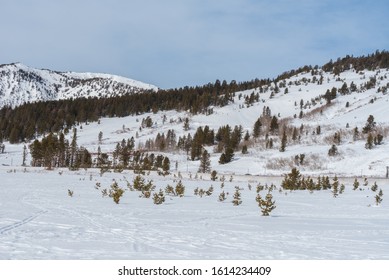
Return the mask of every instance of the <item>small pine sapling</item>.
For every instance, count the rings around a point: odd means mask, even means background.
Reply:
[[[375,197],[376,204],[377,206],[382,202],[383,192],[381,188],[379,192]]]
[[[233,198],[232,202],[234,206],[237,206],[241,204],[242,202],[241,198],[241,194],[239,188],[236,187],[236,188]]]
[[[354,191],[358,189],[360,184],[358,180],[357,179],[356,177],[353,184],[353,189]]]
[[[337,177],[335,174],[335,177],[333,179],[332,190],[333,196],[335,199],[338,195],[339,191],[339,182]]]
[[[340,186],[339,194],[343,194],[343,193],[345,190],[345,186],[346,185],[342,184]]]
[[[160,189],[158,193],[154,193],[153,196],[153,203],[157,205],[159,205],[165,202],[165,195],[162,189]]]
[[[168,195],[176,196],[174,195],[176,195],[174,189],[171,185],[168,184],[165,189],[165,193]],[[195,190],[195,196],[196,194],[196,188]],[[198,188],[197,189],[198,191]]]
[[[214,190],[213,186],[212,186],[204,193],[208,196],[211,196]]]
[[[222,202],[226,200],[227,198],[227,196],[225,192],[224,193],[224,189],[219,195],[218,199],[220,203],[221,202]]]
[[[378,190],[378,186],[376,182],[374,182],[373,186],[371,188],[372,191],[375,192]]]
[[[177,184],[175,188],[175,192],[177,196],[182,197],[184,196],[185,190],[185,186],[182,184],[181,179]]]
[[[260,195],[260,194],[257,195],[256,200],[258,204],[258,205],[261,209],[262,215],[265,216],[269,216],[269,215],[276,207],[275,202],[271,193],[269,192],[268,192],[264,200]]]
[[[124,193],[124,190],[121,188],[119,186],[116,181],[114,181],[111,186],[109,192],[109,197],[111,197],[116,204],[119,204],[120,199]]]

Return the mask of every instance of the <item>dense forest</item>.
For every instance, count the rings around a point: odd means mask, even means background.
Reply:
[[[46,133],[63,131],[68,132],[75,124],[96,121],[102,117],[121,117],[140,114],[147,112],[157,112],[161,110],[189,110],[192,114],[203,113],[208,114],[210,106],[224,106],[233,100],[232,96],[235,92],[269,85],[273,82],[279,82],[298,73],[317,70],[318,66],[305,66],[298,69],[283,73],[274,80],[266,79],[257,79],[239,83],[235,81],[227,82],[218,80],[214,83],[209,83],[203,86],[189,87],[174,89],[154,91],[147,91],[118,97],[102,98],[84,98],[26,104],[15,108],[5,107],[0,110],[0,142],[9,140],[12,144],[34,139],[38,136]],[[325,72],[333,72],[335,75],[352,68],[358,71],[366,69],[389,68],[389,51],[377,51],[371,55],[358,57],[347,56],[339,59],[335,62],[331,61],[321,67]]]

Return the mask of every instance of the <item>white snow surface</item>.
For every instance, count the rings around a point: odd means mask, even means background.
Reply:
[[[32,102],[54,100],[60,100],[73,98],[104,97],[112,97],[139,92],[142,90],[151,90],[158,91],[157,87],[149,84],[126,78],[115,75],[92,73],[58,72],[49,70],[32,68],[19,63],[0,65],[0,108],[6,106],[16,107],[25,103]]]
[[[193,135],[198,127],[207,125],[216,131],[222,125],[240,125],[251,133],[255,121],[262,114],[264,106],[269,106],[273,114],[289,120],[288,126],[304,127],[300,141],[289,141],[284,153],[279,152],[279,136],[274,136],[274,149],[266,149],[262,140],[251,144],[246,155],[236,150],[233,162],[222,165],[217,162],[221,154],[213,152],[214,147],[206,147],[211,153],[211,167],[218,172],[219,179],[211,182],[209,174],[196,174],[200,161],[189,161],[185,152],[165,151],[171,162],[171,174],[164,177],[153,172],[145,177],[156,185],[156,191],[177,183],[179,171],[186,189],[184,198],[166,196],[165,204],[155,205],[151,199],[140,198],[138,192],[128,190],[126,181],[132,182],[134,172],[126,170],[121,173],[106,172],[101,177],[98,169],[71,171],[64,169],[46,170],[29,166],[21,167],[23,144],[14,145],[5,142],[5,153],[0,155],[0,259],[389,259],[389,206],[387,199],[389,180],[385,178],[386,168],[389,164],[389,148],[387,130],[389,126],[388,94],[377,89],[388,84],[388,69],[358,73],[352,70],[336,75],[323,72],[324,80],[322,85],[302,81],[312,78],[311,73],[300,74],[286,80],[289,92],[284,95],[283,88],[270,99],[271,89],[260,95],[260,101],[247,108],[244,102],[244,96],[260,90],[256,89],[237,93],[232,104],[221,108],[215,107],[212,115],[192,115],[188,112],[169,111],[117,118],[102,118],[99,123],[79,124],[77,142],[93,153],[97,152],[99,131],[103,132],[102,152],[111,152],[120,140],[135,137],[137,147],[142,147],[147,140],[173,129],[179,137],[189,133]],[[294,157],[305,153],[307,163],[296,167],[306,176],[337,175],[346,187],[345,193],[334,198],[329,190],[310,193],[306,191],[279,192],[282,176],[295,166]],[[324,107],[325,99],[306,106],[303,119],[298,118],[301,98],[306,103],[324,94],[326,90],[354,82],[359,88],[373,76],[377,77],[377,87],[337,97],[332,106]],[[370,150],[365,149],[366,135],[354,140],[352,130],[356,127],[361,131],[369,115],[374,115],[377,126],[386,134],[383,143]],[[263,217],[255,200],[257,183],[277,185],[277,190],[272,192],[277,207],[269,217]],[[118,205],[95,188],[97,182],[107,189],[114,180],[127,191]],[[335,131],[342,135],[338,156],[329,157],[328,153]],[[383,202],[377,206],[373,197],[377,194],[369,189],[375,181],[384,192]],[[196,187],[207,189],[211,186],[215,187],[212,196],[199,198],[193,194]],[[231,202],[236,186],[241,189],[243,204],[234,207]],[[226,177],[224,191],[229,193],[226,202],[218,202],[218,195],[222,192],[220,177]],[[149,116],[153,119],[153,127],[139,129],[142,119]],[[190,131],[184,131],[182,120],[188,116],[190,120]],[[351,186],[356,176],[361,184],[360,190],[353,191]],[[319,136],[312,134],[319,124],[322,132]],[[368,186],[361,186],[364,178],[368,180]],[[74,191],[73,197],[68,197],[68,190]],[[65,137],[71,140],[71,133]]]

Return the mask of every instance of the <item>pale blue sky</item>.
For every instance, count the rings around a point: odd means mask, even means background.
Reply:
[[[389,25],[387,21],[389,10],[389,1],[327,0],[185,0],[72,0],[65,1],[50,0],[0,0],[0,63],[21,62],[32,67],[45,68],[61,71],[96,72],[116,74],[154,84],[162,88],[199,85],[219,79],[243,81],[255,78],[272,78],[285,71],[305,65],[321,65],[330,60],[350,54],[356,56],[369,54],[377,50],[389,50]]]

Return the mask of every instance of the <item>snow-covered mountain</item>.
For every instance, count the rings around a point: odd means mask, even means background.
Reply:
[[[389,161],[389,69],[383,68],[360,70],[352,67],[337,74],[320,68],[303,71],[268,84],[232,94],[228,104],[222,107],[214,106],[204,114],[193,114],[185,110],[162,110],[120,117],[102,117],[97,121],[77,124],[77,143],[88,150],[95,160],[100,152],[113,158],[113,151],[128,139],[134,137],[136,149],[170,157],[170,175],[148,170],[142,177],[155,187],[153,194],[165,191],[166,202],[158,206],[130,186],[139,174],[127,169],[106,170],[97,168],[80,169],[75,171],[64,168],[49,170],[31,165],[31,153],[26,155],[26,165],[22,166],[25,150],[32,142],[12,144],[4,140],[5,152],[0,153],[0,203],[2,211],[0,217],[1,259],[260,259],[389,259],[388,226],[389,204],[387,198],[389,183],[385,175]],[[213,181],[208,173],[198,173],[200,160],[192,161],[185,150],[177,147],[178,139],[190,134],[194,136],[199,128],[207,126],[216,133],[221,126],[242,126],[242,137],[248,131],[249,140],[242,140],[231,162],[222,165],[219,161],[221,155],[217,143],[203,147],[210,153],[210,169],[217,171],[218,178]],[[319,182],[317,176],[329,176],[334,186],[337,179],[344,192],[335,195],[334,189],[288,191],[281,188],[282,175],[288,173],[294,166],[306,177]],[[271,193],[277,207],[269,217],[262,217],[257,201],[257,191],[263,197]],[[383,135],[383,140],[366,149],[368,133],[362,133],[369,116],[374,116],[373,136]],[[118,206],[106,193],[116,184],[125,191]],[[178,185],[178,179],[185,187],[185,195],[181,197],[167,193],[167,188]],[[273,133],[269,132],[270,116],[278,117],[280,131]],[[263,121],[260,136],[254,139],[253,128],[259,117]],[[161,146],[156,143],[173,132],[172,143]],[[279,151],[284,130],[288,140],[284,152]],[[231,203],[239,190],[242,204],[237,205]],[[53,73],[59,77],[69,78],[77,74]],[[376,203],[380,191],[384,191],[383,202]],[[328,152],[335,145],[338,152],[330,156]],[[65,135],[69,144],[72,140],[72,132]],[[202,196],[198,195],[199,189],[210,193]],[[328,92],[334,92],[328,105]],[[247,145],[247,151],[243,153],[243,145]],[[378,185],[379,190],[373,190],[373,185]],[[68,91],[77,92],[70,86]],[[183,125],[188,118],[188,127]],[[45,135],[36,135],[40,140]]]
[[[0,65],[0,108],[6,106],[15,107],[28,102],[56,100],[85,97],[111,97],[140,92],[144,90],[159,90],[156,86],[118,76],[106,74],[88,73],[60,72],[48,70],[42,70],[29,67],[19,63]]]

